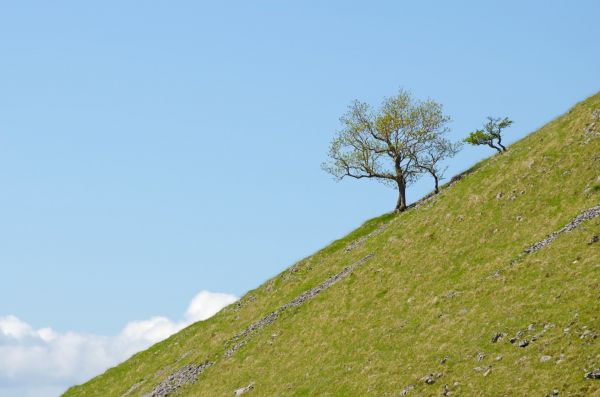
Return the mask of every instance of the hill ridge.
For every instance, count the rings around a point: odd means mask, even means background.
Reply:
[[[229,358],[239,349],[247,343],[246,338],[266,327],[275,321],[284,310],[304,303],[313,297],[349,275],[356,267],[362,265],[375,254],[368,255],[337,273],[315,287],[306,291],[291,301],[253,323],[248,327],[234,336],[229,343],[236,343],[223,354],[223,358]],[[216,362],[208,362],[198,365],[187,365],[172,374],[159,384],[148,394],[143,397],[166,397],[177,389],[189,383],[194,383],[198,380],[198,376],[208,367],[216,364]],[[588,221],[600,215],[600,204],[584,211],[571,220],[568,224],[557,231],[551,233],[544,239],[530,246],[524,252],[529,254],[545,247],[550,244],[563,233],[569,232],[580,226],[583,222]],[[385,230],[393,220],[391,220],[355,242],[361,243]],[[413,205],[416,207],[432,197],[431,195]],[[494,335],[494,343],[502,338],[503,334]],[[352,244],[346,247],[347,253],[357,245]],[[412,388],[404,389],[409,392]]]
[[[600,142],[595,115],[600,114],[600,94],[596,94],[510,147],[507,153],[490,157],[449,182],[439,195],[426,196],[401,215],[387,214],[373,220],[269,280],[209,320],[195,324],[81,386],[70,388],[66,396],[159,396],[226,396],[243,389],[251,396],[446,395],[550,395],[557,389],[562,395],[600,396],[600,385],[593,375],[600,365],[600,319],[596,307],[600,294],[600,225]],[[339,274],[345,275],[326,288],[296,306],[285,306]],[[162,381],[177,381],[179,372],[186,381],[164,394],[151,394]],[[223,354],[242,340],[242,344],[228,358]],[[352,266],[368,256],[369,266]]]

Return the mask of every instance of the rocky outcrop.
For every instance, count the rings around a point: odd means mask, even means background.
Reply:
[[[381,233],[386,230],[393,221],[392,220],[378,227],[366,235],[359,238],[349,243],[345,248],[345,252],[350,252],[356,248],[360,247],[360,246],[364,245],[367,240]]]
[[[144,397],[166,397],[184,385],[190,383],[194,383],[203,371],[214,364],[214,362],[208,362],[198,365],[190,364],[181,368],[172,374],[166,379],[158,384],[152,391],[142,396]]]
[[[252,383],[244,387],[242,387],[234,391],[234,395],[237,397],[238,397],[251,390],[254,388],[254,384]]]
[[[553,241],[560,235],[564,233],[569,232],[573,230],[579,226],[583,222],[592,219],[600,215],[600,204],[584,211],[577,216],[570,222],[565,226],[557,231],[553,232],[544,239],[532,245],[523,252],[528,254],[536,251],[543,248],[548,245]]]
[[[355,269],[374,256],[369,254],[350,265],[346,267],[317,286],[306,291],[287,303],[253,323],[245,329],[234,336],[229,342],[235,344],[224,353],[225,358],[231,357],[234,353],[247,343],[250,337],[258,331],[274,322],[285,311],[290,308],[299,306],[305,303],[320,293],[346,277]],[[199,375],[207,368],[215,364],[215,362],[207,362],[200,365],[190,364],[183,367],[171,374],[168,378],[161,382],[150,392],[142,397],[166,397],[184,385],[196,382]],[[254,387],[252,383],[245,388],[236,390],[236,394],[243,389],[247,392]]]
[[[230,357],[238,350],[247,343],[250,336],[259,330],[271,324],[285,311],[290,308],[299,306],[317,295],[339,281],[345,278],[357,267],[361,265],[371,258],[374,254],[369,254],[364,257],[353,264],[345,268],[338,273],[332,276],[322,283],[311,289],[306,291],[291,301],[266,315],[259,320],[253,323],[245,329],[233,337],[231,342],[235,344],[224,353],[226,358]]]

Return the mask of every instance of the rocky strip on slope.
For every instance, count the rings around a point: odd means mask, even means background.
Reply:
[[[361,265],[371,258],[374,254],[369,254],[351,265],[346,267],[338,273],[332,276],[322,283],[311,289],[306,291],[297,297],[252,324],[232,338],[231,342],[236,343],[224,353],[226,358],[230,357],[238,350],[248,342],[248,337],[257,331],[271,324],[278,318],[281,313],[290,308],[299,306],[311,299],[321,292],[327,289],[337,282],[345,278],[357,267]]]
[[[394,220],[392,220],[380,226],[366,235],[359,238],[349,243],[345,248],[345,252],[350,252],[356,248],[362,246],[368,239],[381,233],[387,229]]]
[[[523,252],[528,254],[536,251],[548,245],[557,238],[560,234],[571,231],[578,227],[581,223],[587,220],[590,220],[600,215],[600,204],[584,211],[577,216],[570,222],[565,226],[557,231],[553,232],[544,239],[532,245]]]
[[[287,303],[253,323],[245,329],[234,336],[230,342],[238,342],[224,353],[225,358],[231,357],[234,353],[247,343],[250,336],[259,330],[271,324],[286,310],[293,307],[298,307],[341,280],[345,278],[357,267],[361,265],[374,256],[373,254],[369,254],[347,267],[346,267],[320,284],[313,288],[306,291]],[[153,390],[142,397],[166,397],[184,385],[190,383],[196,382],[199,375],[207,368],[215,364],[215,362],[207,362],[200,365],[190,364],[183,367],[172,374],[166,379],[158,384]]]
[[[194,383],[203,371],[214,364],[214,362],[207,362],[200,365],[190,364],[181,368],[172,374],[166,379],[158,384],[153,390],[142,396],[145,397],[164,397],[169,395],[179,388],[188,383]]]
[[[583,139],[581,143],[585,145],[589,143],[593,139],[600,137],[600,108],[592,111],[591,118],[591,122],[586,125],[584,129],[584,133],[582,137]]]

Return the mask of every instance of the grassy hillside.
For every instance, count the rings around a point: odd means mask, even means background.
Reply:
[[[182,385],[172,396],[233,396],[236,389],[253,384],[244,396],[424,396],[433,395],[544,396],[557,390],[560,396],[600,396],[600,380],[584,379],[585,372],[600,367],[600,287],[600,242],[594,243],[600,233],[600,216],[587,221],[536,252],[525,254],[525,249],[568,223],[581,212],[600,203],[600,118],[591,126],[595,109],[600,109],[599,93],[509,148],[509,152],[486,159],[441,194],[400,215],[386,215],[370,221],[351,234],[289,268],[207,321],[195,324],[86,383],[69,389],[65,396],[142,396],[185,365],[211,363],[194,382]],[[289,305],[256,329],[234,339],[245,328],[355,263],[338,281],[297,305]],[[224,353],[243,341],[230,356]]]

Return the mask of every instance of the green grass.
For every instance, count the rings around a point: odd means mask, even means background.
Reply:
[[[123,396],[136,382],[141,384],[128,396],[140,396],[183,365],[211,360],[217,363],[200,375],[198,382],[176,391],[175,396],[232,396],[235,389],[254,382],[255,388],[247,396],[395,396],[410,383],[416,386],[407,396],[439,395],[446,383],[453,395],[494,396],[542,396],[557,388],[562,396],[600,396],[600,381],[584,379],[584,370],[600,367],[600,339],[579,338],[586,328],[600,334],[600,243],[587,245],[592,235],[600,235],[600,218],[587,222],[573,232],[562,235],[548,247],[529,255],[521,254],[525,248],[558,229],[583,210],[600,203],[600,152],[600,137],[584,144],[583,129],[590,122],[592,110],[600,108],[600,94],[596,94],[511,147],[508,152],[483,161],[460,181],[420,207],[399,215],[387,214],[366,223],[356,231],[284,271],[210,319],[192,325],[90,381],[67,391],[66,396]],[[300,307],[286,311],[275,323],[259,332],[229,360],[222,357],[229,340],[243,328],[371,252],[376,255],[343,280]],[[521,349],[507,340],[531,324],[535,327],[525,337],[539,334],[536,341]],[[388,227],[348,253],[344,247],[387,223]],[[443,375],[431,386],[418,379],[436,371]],[[490,340],[497,331],[509,334],[496,344]],[[541,334],[544,324],[550,323],[556,325]],[[486,355],[482,362],[475,359],[480,351]],[[539,360],[544,354],[553,358],[545,363]]]

